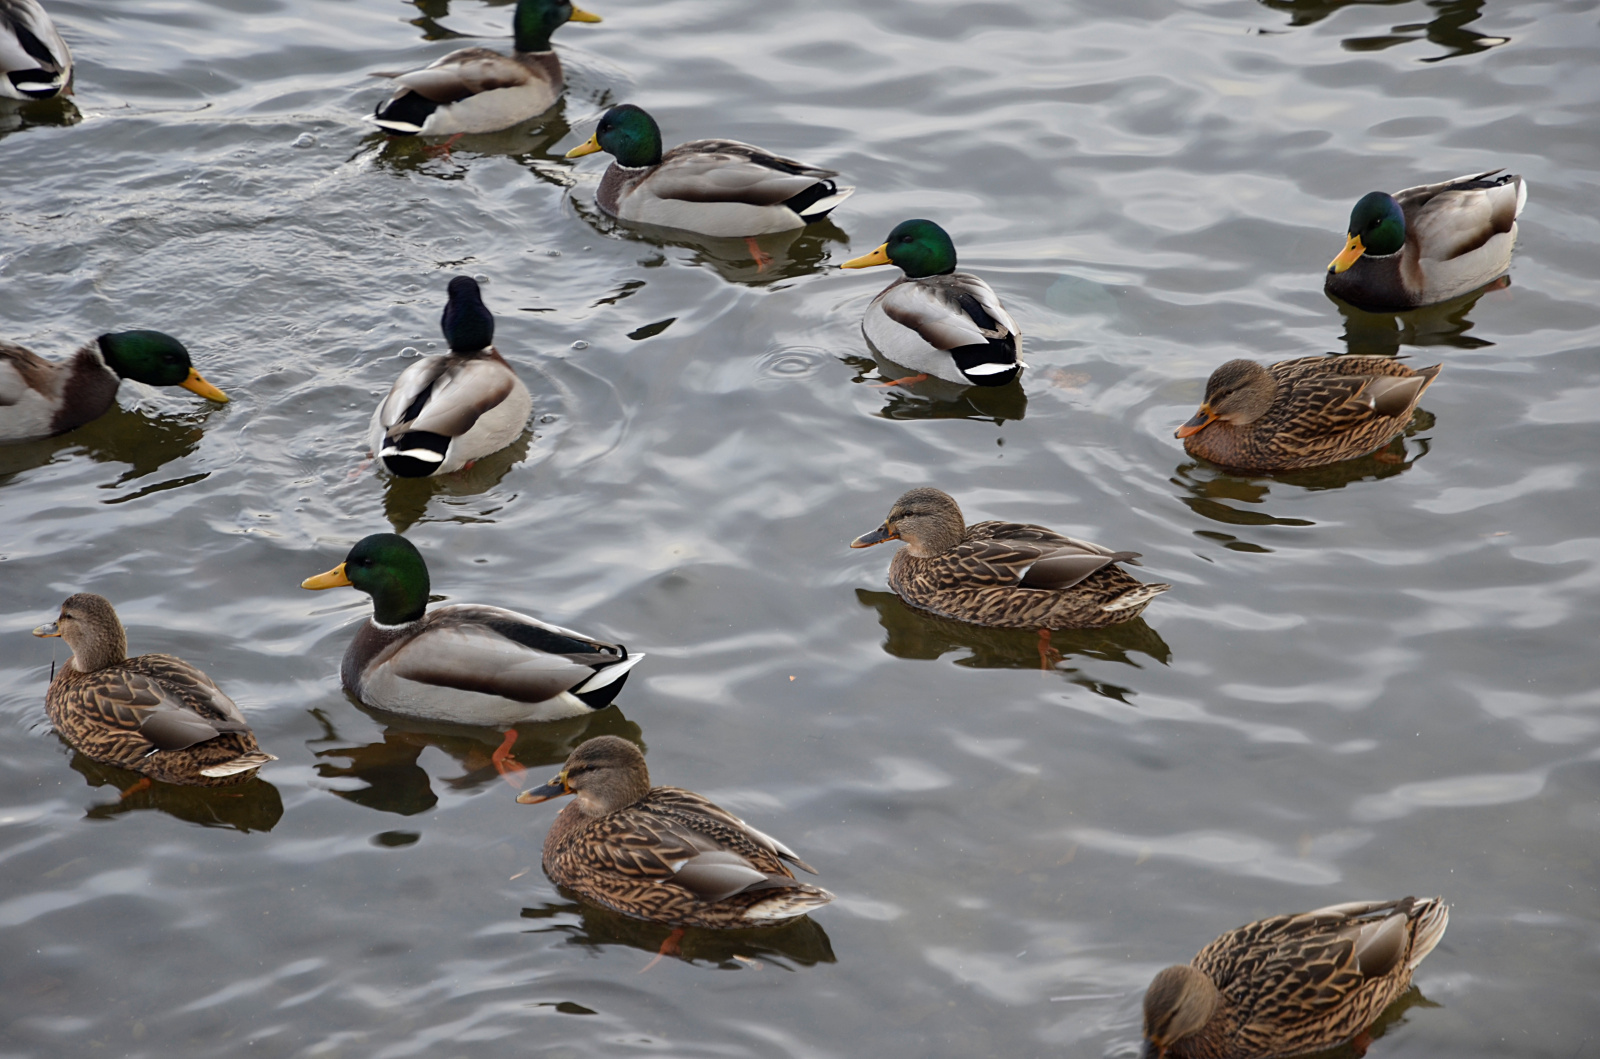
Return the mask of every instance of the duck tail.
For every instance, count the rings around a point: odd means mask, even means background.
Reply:
[[[1442,938],[1448,925],[1449,908],[1440,897],[1417,899],[1411,910],[1414,927],[1411,949],[1408,959],[1408,970],[1414,970],[1437,945]]]
[[[570,689],[570,693],[592,709],[602,709],[610,705],[623,687],[629,670],[647,655],[643,653],[629,655],[598,670],[578,685]]]
[[[259,751],[245,754],[225,762],[199,770],[201,775],[210,778],[224,778],[238,775],[254,770],[271,761],[278,760],[275,755]]]
[[[856,189],[852,186],[839,186],[832,180],[820,181],[812,187],[788,200],[784,203],[806,222],[811,223],[822,219],[853,194]]]
[[[1171,585],[1163,583],[1145,583],[1134,587],[1103,605],[1102,610],[1116,612],[1142,608],[1157,596],[1169,590]]]
[[[827,904],[834,899],[834,895],[827,890],[807,884],[797,884],[785,888],[746,909],[742,917],[748,920],[761,921],[780,920],[794,918]]]

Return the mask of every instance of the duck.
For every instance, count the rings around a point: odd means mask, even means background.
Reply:
[[[910,384],[932,377],[962,385],[1003,386],[1015,380],[1026,366],[1020,358],[1021,332],[989,284],[974,274],[956,271],[957,259],[953,241],[943,227],[927,219],[911,219],[894,226],[885,242],[871,253],[848,260],[840,267],[852,270],[893,263],[905,273],[870,302],[861,327],[868,342],[889,361],[913,370],[913,375],[891,381],[887,386]]]
[[[382,72],[371,75],[393,79],[400,84],[395,93],[377,107],[371,121],[394,136],[453,136],[500,131],[549,110],[562,95],[564,84],[561,62],[549,44],[552,31],[569,21],[597,23],[602,19],[563,0],[519,0],[513,15],[514,52],[510,55],[482,47],[454,50],[423,69],[407,72]]]
[[[621,104],[606,111],[589,140],[565,153],[569,160],[604,150],[615,158],[598,186],[596,201],[604,212],[624,221],[644,223],[716,237],[752,237],[800,228],[824,218],[856,190],[836,183],[837,171],[808,165],[738,141],[719,139],[690,140],[663,153],[660,129],[649,113],[634,104]],[[764,257],[751,242],[752,252]]]
[[[84,345],[66,362],[52,362],[19,345],[0,339],[0,442],[30,441],[62,434],[95,420],[111,408],[123,377],[155,386],[178,386],[218,403],[227,403],[229,398],[194,369],[188,350],[177,338],[155,330],[134,330],[104,334]]]
[[[140,773],[144,779],[127,793],[156,781],[180,785],[219,786],[241,783],[276,756],[263,751],[239,707],[200,668],[169,654],[150,654],[128,658],[126,632],[112,604],[104,596],[80,592],[65,599],[55,620],[33,629],[34,636],[63,638],[73,656],[57,670],[46,692],[46,712],[55,729],[71,747],[94,760]]]
[[[1265,1059],[1319,1052],[1355,1039],[1358,1054],[1365,1050],[1365,1033],[1381,1013],[1408,989],[1415,969],[1440,941],[1448,924],[1449,908],[1441,898],[1407,897],[1397,900],[1354,902],[1256,921],[1222,935],[1200,951],[1190,964],[1168,967],[1156,975],[1143,999],[1143,1059]]]
[[[586,740],[570,754],[560,772],[546,784],[521,792],[516,801],[531,805],[570,794],[575,799],[560,811],[545,838],[542,855],[543,870],[555,883],[577,893],[582,899],[634,918],[672,926],[675,930],[661,950],[670,953],[686,927],[721,929],[771,926],[803,915],[833,900],[830,891],[796,880],[789,864],[813,875],[817,872],[783,843],[754,828],[701,795],[678,787],[653,786],[642,751],[626,739],[609,735]]]
[[[1329,263],[1324,292],[1361,309],[1377,312],[1395,312],[1443,302],[1484,286],[1508,269],[1517,234],[1517,220],[1527,201],[1527,188],[1521,176],[1497,169],[1389,193],[1373,191],[1358,200],[1351,212],[1345,248]]]
[[[1188,453],[1223,467],[1251,473],[1272,473],[1317,467],[1370,454],[1388,443],[1408,425],[1418,402],[1441,369],[1441,364],[1413,370],[1392,358],[1377,356],[1331,355],[1278,362],[1267,367],[1243,358],[1221,364],[1210,376],[1201,408],[1174,432]]]
[[[357,541],[339,566],[301,582],[304,589],[323,590],[347,585],[372,596],[374,610],[347,647],[341,665],[342,686],[362,704],[399,716],[458,725],[506,727],[525,721],[546,721],[585,715],[611,705],[625,683],[628,673],[646,655],[499,606],[458,604],[426,609],[431,585],[425,560],[413,544],[395,533],[377,533]],[[514,731],[492,759],[504,775]]]
[[[421,358],[404,369],[373,414],[368,433],[368,448],[391,474],[401,477],[428,477],[468,468],[478,459],[505,447],[521,436],[532,410],[532,395],[493,344],[495,318],[483,302],[479,284],[469,276],[456,276],[449,282],[441,326],[449,351],[444,355]]]
[[[1169,584],[1140,582],[1124,571],[1121,565],[1139,565],[1140,552],[1114,551],[1037,525],[987,521],[967,526],[956,500],[936,487],[918,487],[901,495],[880,527],[854,539],[851,548],[864,548],[895,539],[907,544],[891,560],[888,585],[911,606],[978,626],[1040,629],[1042,664],[1049,630],[1095,628],[1121,623],[1137,617],[1156,596],[1171,589]]]
[[[70,50],[47,13],[36,0],[0,0],[0,97],[26,101],[44,100],[71,93],[73,62]]]

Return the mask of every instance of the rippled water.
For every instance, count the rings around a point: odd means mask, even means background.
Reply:
[[[366,72],[432,61],[459,35],[505,35],[508,4],[436,0],[49,0],[78,61],[76,108],[0,109],[0,312],[5,336],[56,356],[105,329],[155,326],[181,335],[233,404],[125,385],[120,410],[68,437],[1,451],[0,1002],[8,1056],[1135,1055],[1140,994],[1152,973],[1249,918],[1363,897],[1444,893],[1453,924],[1372,1054],[1581,1057],[1597,1048],[1600,549],[1592,512],[1600,439],[1599,36],[1595,3],[1162,3],[593,1],[606,23],[560,31],[571,94],[546,123],[463,141],[450,161],[384,142],[360,120],[385,92]],[[422,547],[441,596],[524,608],[649,652],[613,711],[523,731],[516,754],[538,777],[586,735],[641,738],[657,781],[694,787],[787,841],[819,868],[837,903],[785,931],[688,936],[684,956],[638,975],[666,931],[582,908],[556,892],[537,866],[550,808],[517,806],[488,763],[497,733],[395,726],[365,714],[339,691],[336,665],[366,597],[298,589],[362,535],[394,525]],[[1146,576],[1176,586],[1130,627],[1057,638],[1059,671],[1042,674],[1033,633],[970,629],[909,611],[883,588],[889,549],[847,550],[905,487],[927,481],[957,494],[970,516],[1031,520],[1146,555]],[[202,665],[243,705],[277,762],[235,791],[160,790],[117,799],[131,777],[76,758],[50,732],[41,707],[53,646],[27,634],[76,589],[112,597],[138,651],[173,651]],[[862,190],[826,224],[768,246],[778,263],[759,273],[740,242],[665,241],[615,228],[592,205],[601,162],[560,160],[604,104],[628,98],[655,112],[668,140],[733,135],[839,169]],[[1188,459],[1172,436],[1216,363],[1350,349],[1446,365],[1408,437],[1378,459],[1277,481],[1229,477]],[[1524,174],[1531,190],[1509,288],[1407,318],[1340,313],[1320,285],[1356,196],[1500,165]],[[434,348],[447,276],[480,275],[504,350],[538,396],[525,443],[450,482],[391,484],[358,467],[369,409],[410,354]],[[885,392],[856,324],[887,275],[831,269],[914,215],[938,218],[1021,323],[1032,371],[1000,392]]]

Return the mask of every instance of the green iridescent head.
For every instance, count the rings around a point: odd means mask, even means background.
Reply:
[[[1375,191],[1363,196],[1355,205],[1350,216],[1346,246],[1328,267],[1334,273],[1342,273],[1363,255],[1386,256],[1400,251],[1404,245],[1406,231],[1403,211],[1398,202],[1389,194]]]
[[[421,554],[408,540],[394,533],[380,533],[366,536],[351,549],[343,563],[331,570],[303,581],[301,587],[316,590],[344,586],[354,587],[372,597],[374,605],[373,621],[381,625],[401,625],[420,619],[424,614],[430,590],[429,574]]]
[[[228,398],[217,388],[208,382],[193,368],[188,350],[178,339],[151,329],[102,334],[97,341],[102,360],[117,376],[156,386],[179,386],[216,401],[227,402]]]
[[[550,36],[556,28],[569,21],[596,23],[602,21],[599,17],[577,8],[567,0],[519,0],[513,18],[513,30],[516,50],[520,52],[540,52],[550,50]]]
[[[661,163],[662,145],[660,130],[653,118],[641,108],[629,103],[613,107],[602,116],[595,133],[586,143],[566,153],[566,158],[574,158],[600,151],[608,152],[624,167],[635,168],[653,166]]]
[[[844,263],[843,268],[861,268],[893,263],[912,279],[952,273],[956,268],[957,258],[953,242],[943,228],[928,219],[912,219],[900,223],[891,232],[886,242],[873,252]]]

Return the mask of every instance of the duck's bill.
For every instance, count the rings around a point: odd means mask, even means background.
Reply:
[[[179,383],[181,387],[207,399],[221,403],[228,403],[229,399],[224,392],[203,378],[196,369],[191,368],[189,375],[185,380]]]
[[[521,792],[515,800],[521,804],[537,804],[572,793],[565,781],[565,771],[544,785]]]
[[[571,159],[584,156],[601,151],[602,147],[599,143],[597,134],[590,137],[585,143],[568,151],[564,157]]]
[[[331,570],[304,580],[300,586],[305,589],[320,590],[348,586],[352,584],[346,573],[345,563],[341,563]]]
[[[1329,271],[1336,273],[1342,273],[1354,264],[1365,252],[1365,247],[1358,235],[1350,234],[1346,246],[1340,253],[1329,265]]]
[[[858,537],[850,543],[852,548],[866,548],[886,541],[899,539],[899,535],[885,525]]]
[[[1175,432],[1175,438],[1186,438],[1199,432],[1215,420],[1215,416],[1207,407],[1202,407],[1194,416],[1179,427]]]
[[[592,13],[582,10],[574,5],[572,11],[569,21],[583,22],[588,23],[599,23],[603,21],[601,17]]]
[[[47,638],[52,637],[59,637],[61,634],[57,622],[50,622],[35,628],[33,631],[34,636]]]
[[[850,260],[842,264],[841,267],[851,269],[871,267],[891,263],[887,253],[887,242],[869,253]]]

